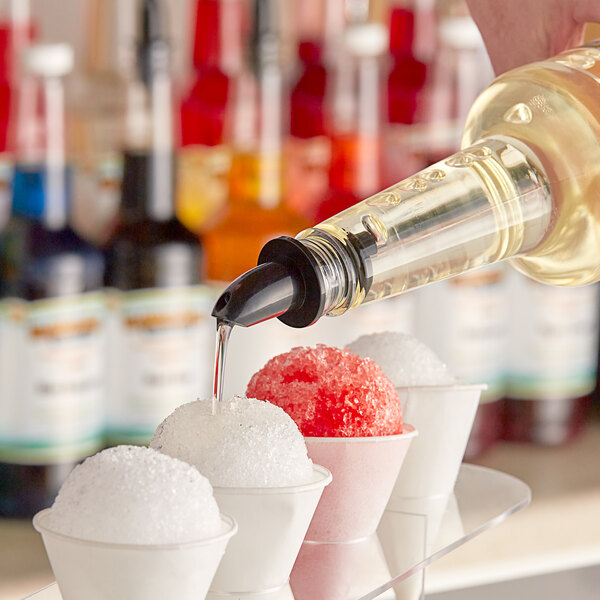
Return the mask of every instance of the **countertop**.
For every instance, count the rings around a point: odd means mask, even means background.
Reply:
[[[434,591],[454,589],[600,563],[600,424],[595,423],[575,442],[561,448],[541,448],[530,445],[500,443],[476,463],[512,474],[526,482],[532,489],[533,500],[530,506],[456,550],[433,565],[427,573],[427,590]],[[0,600],[17,600],[53,581],[53,577],[39,536],[28,521],[0,521]]]

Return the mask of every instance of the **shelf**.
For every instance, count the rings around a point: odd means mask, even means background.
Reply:
[[[351,584],[352,590],[347,597],[353,600],[370,600],[387,597],[392,586],[419,572],[432,563],[507,518],[527,505],[530,499],[530,490],[522,481],[510,475],[488,468],[472,465],[462,465],[453,497],[444,516],[436,542],[429,551],[424,551],[420,558],[414,560],[392,578],[383,560],[383,555],[376,539],[366,540],[363,549],[368,555],[358,557],[357,564],[362,565],[362,569],[352,571],[357,580]],[[422,515],[408,515],[404,513],[386,513],[388,526],[397,527],[405,533],[407,525],[412,532],[416,532],[416,544],[424,547],[426,525]],[[61,596],[55,583],[27,597],[33,600],[60,600]],[[398,540],[399,547],[405,545],[406,541],[405,537]],[[381,578],[376,581],[371,580],[374,573]]]
[[[529,507],[505,523],[457,550],[433,565],[427,572],[427,591],[431,593],[453,590],[596,565],[600,565],[600,470],[597,465],[600,454],[600,424],[596,422],[589,425],[583,435],[571,443],[560,447],[541,447],[530,444],[500,443],[477,462],[482,465],[508,473],[526,482],[532,489],[532,501]]]

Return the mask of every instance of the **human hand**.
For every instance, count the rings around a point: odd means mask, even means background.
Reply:
[[[600,2],[596,0],[467,0],[471,14],[480,30],[496,75],[526,63],[551,57],[569,48],[583,44],[585,24],[589,22],[600,22]]]

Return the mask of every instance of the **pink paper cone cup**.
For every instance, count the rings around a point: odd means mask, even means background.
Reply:
[[[357,598],[367,593],[388,579],[389,575],[377,537],[373,535],[366,538],[349,542],[324,543],[320,542],[304,542],[293,570],[290,582],[295,600],[346,600],[350,597]]]
[[[309,456],[314,462],[327,467],[333,475],[333,482],[324,491],[305,538],[309,541],[328,542],[344,542],[365,538],[375,532],[409,447],[417,433],[413,426],[405,424],[403,434],[390,436],[343,438],[305,437]]]

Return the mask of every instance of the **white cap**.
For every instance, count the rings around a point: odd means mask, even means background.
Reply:
[[[369,57],[374,57],[379,56],[384,53],[388,45],[388,34],[386,28],[382,25],[378,23],[365,23],[349,26],[345,32],[344,39],[345,48],[352,54],[356,56]]]
[[[483,47],[483,41],[480,33],[473,19],[469,16],[464,16],[460,17],[448,17],[441,19],[439,26],[439,33],[442,44],[459,49],[473,49]]]
[[[59,77],[64,76],[71,72],[74,66],[74,54],[73,49],[70,45],[63,43],[57,43],[53,44],[37,44],[30,47],[25,51],[24,58],[24,66],[30,73],[47,77]]]

